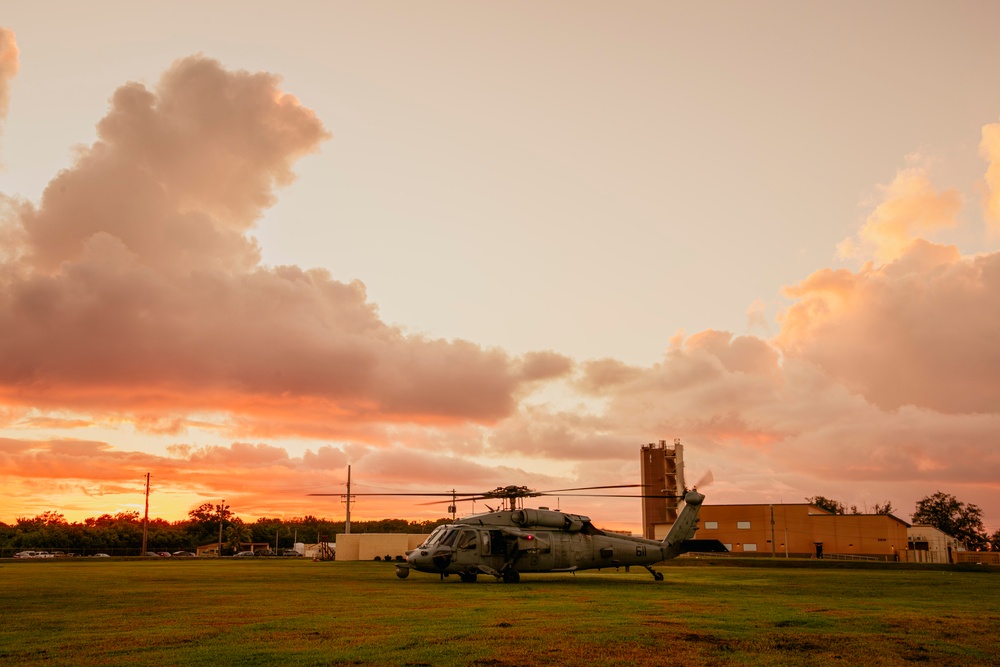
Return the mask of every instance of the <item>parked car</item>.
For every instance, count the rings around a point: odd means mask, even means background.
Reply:
[[[171,555],[174,557],[196,557],[196,554],[188,551],[176,551]]]
[[[161,551],[163,552],[157,552],[157,554],[161,557],[167,558],[172,557],[170,553],[166,551]]]
[[[16,553],[13,558],[23,559],[32,558],[37,558],[37,552],[28,550],[30,551],[24,551]]]
[[[255,552],[251,551],[242,551],[237,553],[236,553],[234,557],[253,557],[256,555]]]
[[[277,556],[278,554],[272,550],[266,549],[262,549],[254,552],[256,556],[265,557]]]
[[[300,557],[303,555],[294,549],[289,549],[285,548],[287,549],[282,550],[281,555],[287,557]]]
[[[144,555],[147,557],[159,557],[159,554],[156,552],[147,551]]]
[[[107,558],[111,557],[107,554],[103,553],[96,553],[91,556],[91,557],[98,558]]]

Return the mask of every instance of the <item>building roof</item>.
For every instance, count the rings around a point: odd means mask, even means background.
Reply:
[[[758,508],[781,507],[808,507],[818,511],[815,513],[810,513],[811,516],[822,517],[863,517],[886,516],[908,527],[912,525],[892,514],[859,513],[845,514],[835,514],[815,505],[808,503],[755,503],[733,504],[709,504],[705,503],[704,507],[715,507],[719,508],[732,507],[753,507]]]

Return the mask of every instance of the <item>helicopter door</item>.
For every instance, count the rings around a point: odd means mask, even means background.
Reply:
[[[554,550],[554,567],[557,569],[567,568],[571,566],[571,535],[567,533],[558,533],[557,541]]]
[[[489,555],[493,556],[506,557],[507,552],[505,539],[502,531],[498,530],[489,530]]]
[[[476,531],[468,529],[460,531],[454,543],[454,553],[456,562],[461,563],[471,563],[478,560],[478,537]]]

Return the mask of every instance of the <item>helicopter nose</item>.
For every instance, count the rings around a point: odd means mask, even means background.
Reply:
[[[451,549],[446,547],[439,547],[428,549],[416,549],[407,554],[406,558],[408,564],[418,569],[437,571],[442,571],[450,565],[452,558]]]

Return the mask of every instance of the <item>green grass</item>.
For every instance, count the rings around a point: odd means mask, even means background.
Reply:
[[[644,571],[523,576],[520,585],[505,585],[483,576],[475,586],[414,572],[406,581],[395,578],[393,566],[382,563],[317,563],[307,560],[163,560],[152,561],[78,560],[3,562],[0,566],[0,665],[49,665],[468,665],[495,667],[522,665],[905,665],[1000,665],[1000,574],[994,571],[805,569],[761,567],[663,567],[664,582],[656,582]]]

